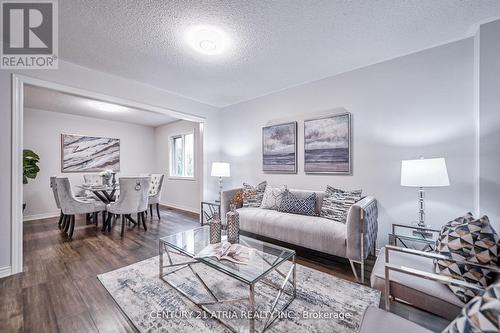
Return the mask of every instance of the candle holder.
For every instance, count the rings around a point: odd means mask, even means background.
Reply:
[[[227,228],[227,238],[228,242],[233,243],[238,243],[239,241],[239,235],[240,231],[239,222],[239,216],[238,212],[234,210],[235,211],[231,211],[226,214]]]
[[[210,233],[210,243],[213,244],[220,243],[221,241],[221,237],[222,225],[219,214],[215,213],[214,214],[213,218],[209,225]]]

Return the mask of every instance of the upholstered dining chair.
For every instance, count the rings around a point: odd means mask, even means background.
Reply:
[[[162,174],[153,174],[152,173],[151,178],[148,201],[149,209],[150,209],[151,219],[153,219],[153,205],[156,205],[156,209],[157,215],[159,220],[161,220],[159,209],[159,205],[164,177],[164,175]]]
[[[145,212],[148,206],[148,196],[150,185],[150,177],[122,177],[119,179],[120,191],[120,195],[117,201],[112,203],[108,204],[107,208],[108,214],[107,220],[103,226],[103,231],[107,229],[109,232],[111,229],[111,222],[112,216],[121,215],[121,235],[123,238],[126,219],[134,223],[139,227],[141,222],[145,231],[147,230],[145,219]],[[137,222],[132,219],[131,214],[137,214]]]
[[[58,223],[58,225],[60,228],[63,221],[64,215],[61,209],[61,207],[58,195],[56,181],[56,176],[51,176],[50,179],[50,187],[52,190],[54,197],[55,202],[57,207],[60,211],[60,215]]]
[[[103,184],[102,177],[98,174],[85,174],[83,175],[84,181],[84,183],[88,185],[101,185]]]
[[[82,214],[98,213],[106,210],[105,204],[97,200],[76,198],[72,191],[70,182],[67,177],[61,177],[59,178],[55,178],[55,188],[63,216],[62,223],[64,232],[68,234],[69,238],[71,239],[73,235],[75,222],[75,215]]]

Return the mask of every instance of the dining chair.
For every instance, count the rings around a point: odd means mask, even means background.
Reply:
[[[70,182],[67,177],[55,177],[55,188],[63,216],[62,223],[64,232],[69,236],[70,240],[73,235],[75,223],[75,215],[82,214],[93,214],[97,220],[97,213],[106,210],[106,205],[100,201],[89,199],[76,198],[72,191]]]
[[[107,209],[108,215],[105,223],[103,226],[103,231],[107,229],[109,232],[111,229],[111,222],[112,216],[121,215],[121,236],[124,237],[125,221],[128,220],[139,227],[141,222],[145,231],[147,231],[147,227],[145,221],[145,212],[148,206],[148,196],[150,185],[150,177],[122,177],[119,179],[120,193],[118,200],[107,205]],[[137,222],[131,218],[131,214],[137,214]]]
[[[84,182],[86,185],[102,185],[103,183],[102,177],[98,174],[83,174]]]
[[[55,202],[57,207],[60,211],[59,222],[58,220],[58,225],[60,228],[64,217],[63,211],[62,213],[60,202],[58,197],[56,181],[56,176],[51,176],[50,179],[50,187],[52,190],[54,197]]]
[[[151,177],[149,193],[148,200],[149,210],[150,208],[151,219],[153,219],[153,205],[156,205],[156,209],[157,215],[159,220],[161,220],[159,208],[159,204],[161,195],[162,186],[164,178],[164,174],[152,174]]]

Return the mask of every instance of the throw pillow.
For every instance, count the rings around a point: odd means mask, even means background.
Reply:
[[[314,193],[304,198],[300,198],[296,196],[288,190],[284,191],[279,211],[282,212],[296,214],[304,215],[313,216],[317,215],[315,210],[316,204],[316,194]]]
[[[436,243],[436,252],[443,255],[448,256],[456,260],[461,260],[494,266],[498,265],[498,254],[500,249],[499,236],[492,227],[487,216],[475,220],[471,213],[465,215],[449,222],[441,229],[440,234]],[[435,271],[441,275],[450,276],[471,283],[486,287],[490,284],[493,279],[494,275],[490,270],[477,267],[472,265],[462,264],[446,260],[435,260]],[[462,301],[466,303],[479,293],[477,290],[458,287],[449,285],[449,287],[456,296]]]
[[[472,333],[479,332],[500,332],[500,283],[495,283],[486,289],[483,295],[474,297],[470,302],[465,305],[461,312],[448,326],[442,333],[463,333],[468,332]]]
[[[320,216],[337,222],[346,223],[347,215],[351,206],[361,199],[362,190],[346,191],[332,187],[333,186],[327,186],[323,200],[321,208]]]
[[[243,201],[243,207],[257,207],[257,209],[261,205],[264,193],[267,183],[268,182],[264,181],[255,186],[253,186],[246,183],[243,183],[244,190]]]
[[[280,208],[283,196],[284,193],[287,188],[286,186],[278,187],[272,187],[269,185],[267,185],[265,190],[260,208],[267,209],[277,210]]]

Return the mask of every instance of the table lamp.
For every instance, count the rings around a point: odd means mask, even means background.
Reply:
[[[425,194],[424,187],[442,187],[450,185],[445,160],[444,158],[436,158],[428,159],[420,158],[422,159],[410,160],[403,160],[401,164],[401,186],[412,187],[418,187],[418,227],[426,227],[425,222]]]
[[[223,183],[222,178],[225,177],[230,177],[230,164],[225,162],[213,162],[212,165],[211,172],[211,176],[218,177],[219,177],[219,198],[215,201],[220,202],[221,200],[221,196],[223,187]]]

